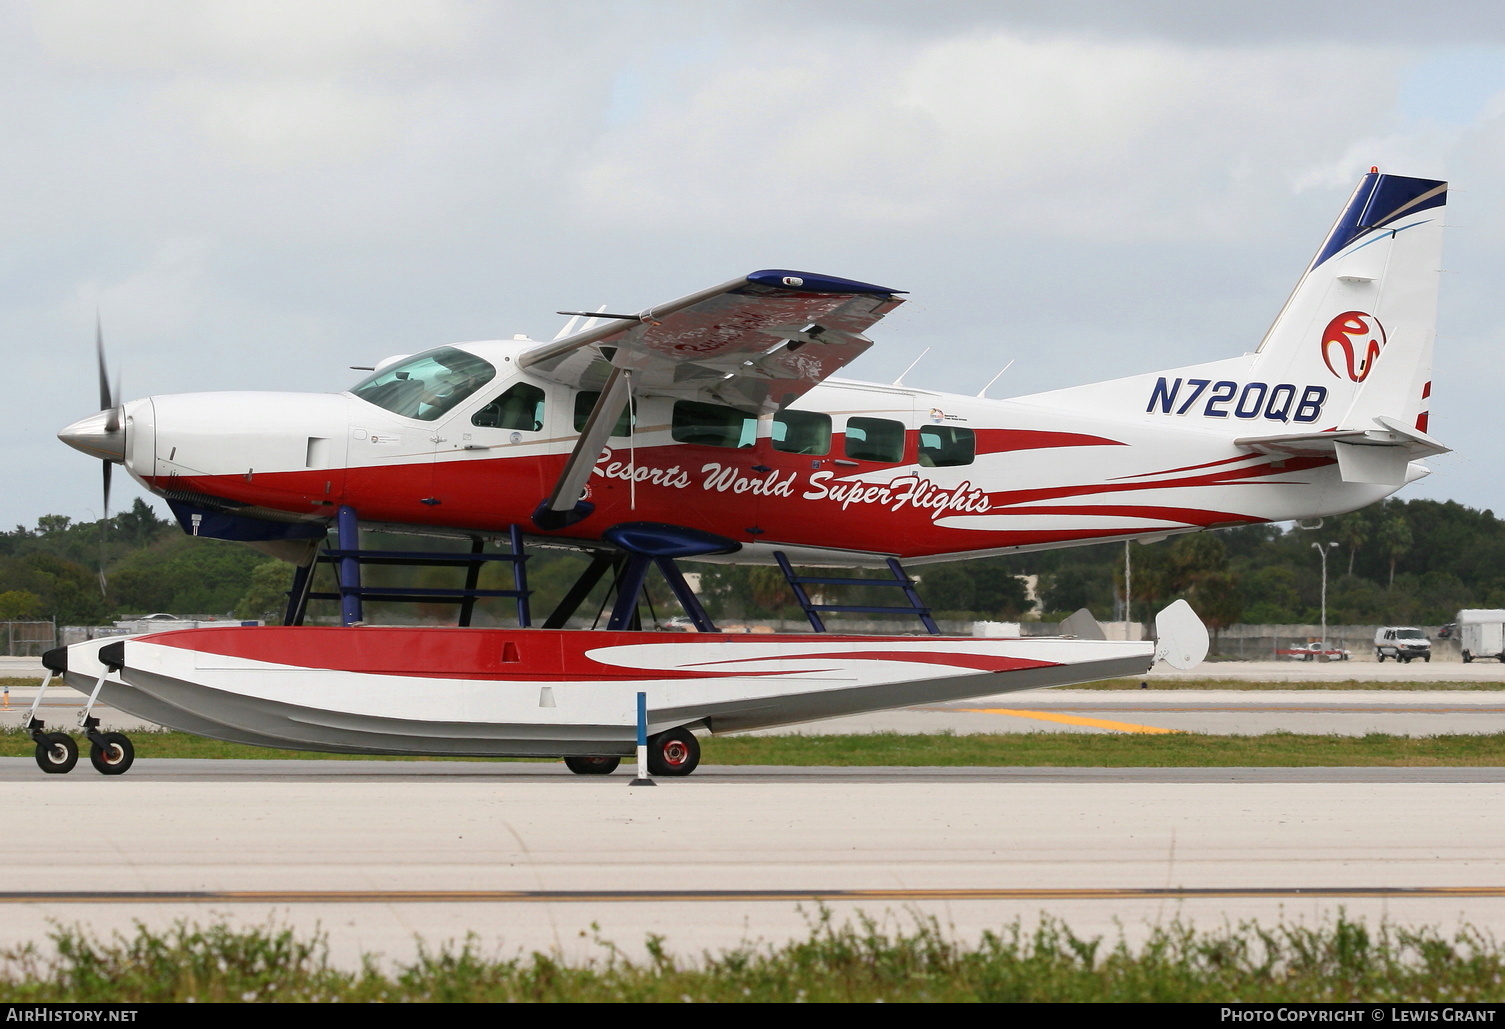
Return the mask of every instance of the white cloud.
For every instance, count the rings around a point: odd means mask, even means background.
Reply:
[[[187,80],[173,83],[157,95],[159,104],[188,116],[204,146],[218,158],[263,168],[278,168],[336,160],[353,161],[396,143],[421,105],[400,93],[376,93],[321,81],[227,82]]]
[[[100,3],[95,0],[37,0],[28,6],[38,40],[49,53],[75,63],[118,70],[178,72],[212,68],[220,71],[331,74],[369,61],[457,46],[465,37],[475,8],[448,0],[138,0]]]
[[[1424,125],[1405,112],[1448,103],[1449,90],[1424,88],[1444,49],[1366,17],[1362,40],[1329,18],[1318,29],[1290,19],[1260,37],[1246,30],[1256,15],[1199,4],[1183,31],[1170,4],[1141,19],[1126,6],[993,5],[606,2],[557,6],[445,2],[54,1],[0,7],[0,339],[37,355],[6,416],[13,474],[48,485],[0,503],[0,521],[95,503],[98,471],[50,438],[60,424],[88,412],[93,304],[102,300],[112,351],[127,368],[127,391],[230,388],[334,389],[351,378],[345,366],[451,339],[555,330],[555,308],[652,303],[757,266],[806,266],[915,290],[856,374],[893,377],[928,342],[939,348],[907,381],[973,391],[1010,357],[1021,358],[994,396],[1232,353],[1257,339],[1360,172],[1374,162],[1406,174],[1451,174],[1461,188],[1449,250],[1434,426],[1480,436],[1503,383],[1489,347],[1495,336],[1505,130],[1499,98],[1473,96],[1450,121]],[[1456,487],[1465,503],[1505,489],[1473,476]],[[1405,26],[1411,8],[1379,3]]]
[[[1293,187],[1280,170],[1336,160],[1354,136],[1382,124],[1396,85],[1386,55],[1374,49],[1298,45],[1206,49],[1153,41],[1109,42],[1062,36],[1043,39],[991,31],[909,47],[892,42],[841,50],[823,39],[745,54],[701,72],[685,89],[663,89],[638,123],[620,126],[604,136],[597,159],[578,177],[584,217],[724,228],[754,209],[759,223],[788,229],[849,218],[965,231],[968,225],[1005,223],[1015,231],[1061,233],[1087,238],[1183,237],[1228,228],[1229,199],[1252,208]],[[1242,173],[1254,165],[1277,171],[1259,176]]]

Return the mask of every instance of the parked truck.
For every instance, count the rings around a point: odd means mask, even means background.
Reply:
[[[1375,650],[1376,660],[1381,663],[1388,657],[1402,663],[1408,663],[1416,657],[1430,663],[1430,640],[1419,627],[1388,626],[1377,629],[1375,635]]]
[[[1463,662],[1467,663],[1482,657],[1493,658],[1505,664],[1505,609],[1471,609],[1458,612],[1457,623]]]

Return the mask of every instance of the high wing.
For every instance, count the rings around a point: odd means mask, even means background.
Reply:
[[[904,301],[894,290],[866,283],[797,271],[761,270],[630,316],[609,316],[612,322],[524,352],[518,360],[521,368],[576,389],[602,389],[613,368],[631,371],[632,393],[718,403],[759,414],[783,408],[863,353],[872,343],[862,332]]]
[[[764,416],[784,408],[866,351],[872,343],[862,332],[904,301],[897,291],[868,283],[790,270],[761,270],[632,315],[594,315],[609,322],[523,352],[517,360],[522,369],[573,388],[600,391],[599,398],[551,494],[534,514],[534,523],[545,529],[560,528],[588,515],[592,506],[578,499],[595,460],[629,396],[651,395],[721,404]]]

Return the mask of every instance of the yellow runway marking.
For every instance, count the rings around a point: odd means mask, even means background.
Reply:
[[[1003,709],[959,708],[949,709],[974,713],[983,713],[996,714],[1074,725],[1098,728],[1119,732],[1141,734],[1177,734],[1185,731],[1110,720],[1091,718],[1072,715],[1017,709]]]

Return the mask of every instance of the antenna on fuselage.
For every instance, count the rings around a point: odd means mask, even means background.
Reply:
[[[926,347],[924,351],[893,381],[892,386],[901,386],[903,378],[931,351],[932,347]]]
[[[984,398],[987,391],[1014,363],[1014,359],[1011,359],[976,395],[979,398]]]

